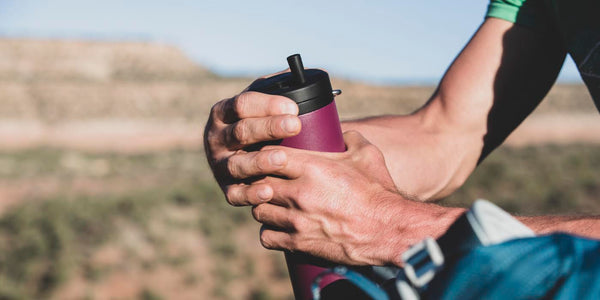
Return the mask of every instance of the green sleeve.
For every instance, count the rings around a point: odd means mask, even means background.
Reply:
[[[543,28],[548,24],[548,17],[547,17],[543,6],[544,4],[542,0],[491,0],[485,17],[492,17],[502,19],[511,22],[530,27]]]
[[[514,23],[517,21],[517,17],[522,6],[525,1],[523,0],[507,0],[503,1],[499,0],[492,0],[488,6],[488,10],[485,17],[493,17],[505,20]]]

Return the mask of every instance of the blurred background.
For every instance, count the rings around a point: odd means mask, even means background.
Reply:
[[[255,1],[22,1],[0,0],[0,299],[287,299],[293,297],[282,254],[260,248],[258,229],[247,208],[228,208],[206,164],[202,147],[202,132],[210,107],[218,100],[237,94],[256,77],[286,68],[286,55],[301,52],[306,66],[325,68],[331,73],[334,87],[345,91],[337,100],[342,120],[391,113],[406,114],[421,106],[432,93],[443,72],[482,21],[488,1]],[[486,198],[517,214],[561,213],[600,214],[600,117],[569,58],[556,86],[529,119],[512,134],[505,145],[491,155],[456,194],[443,201],[443,205],[468,205],[477,198]]]

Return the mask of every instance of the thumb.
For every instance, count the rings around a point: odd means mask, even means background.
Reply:
[[[362,135],[357,131],[351,130],[344,133],[343,136],[348,152],[349,151],[355,150],[369,144],[371,143]]]

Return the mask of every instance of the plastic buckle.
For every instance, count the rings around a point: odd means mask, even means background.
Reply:
[[[405,277],[401,277],[403,278],[398,278],[395,283],[397,292],[400,297],[400,299],[405,300],[419,300],[420,298],[418,291],[408,282],[405,279]]]
[[[428,237],[412,247],[401,255],[404,263],[404,270],[406,277],[415,287],[420,288],[429,283],[433,278],[437,271],[444,263],[444,256],[437,242],[432,237]]]

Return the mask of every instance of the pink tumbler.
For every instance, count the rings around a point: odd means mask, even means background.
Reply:
[[[304,69],[300,55],[295,53],[287,58],[291,72],[283,73],[267,79],[255,82],[248,90],[285,96],[295,101],[299,108],[299,115],[302,125],[302,130],[298,135],[280,141],[280,145],[302,149],[327,152],[345,152],[345,147],[336,106],[333,97],[341,92],[333,90],[327,73],[318,69]],[[285,255],[295,298],[303,300],[312,298],[310,287],[314,279],[327,268],[332,267],[331,263],[303,254],[286,252]],[[336,275],[328,275],[319,282],[322,289],[333,282],[343,278]]]

